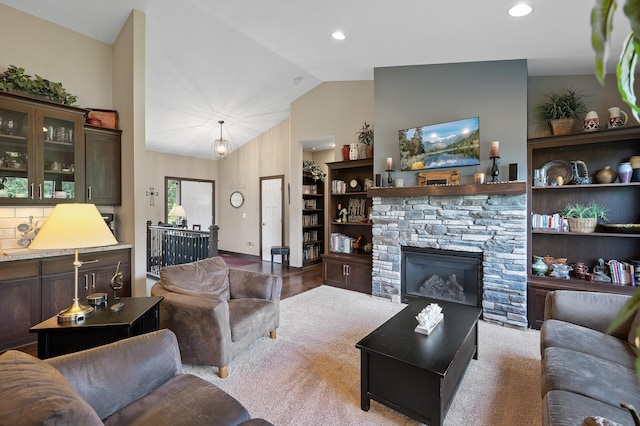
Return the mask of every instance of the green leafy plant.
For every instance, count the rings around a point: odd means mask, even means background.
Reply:
[[[312,178],[317,181],[318,180],[324,182],[326,176],[323,172],[319,165],[315,161],[309,160],[303,160],[303,172],[306,172],[312,175]]]
[[[567,204],[564,209],[559,213],[566,218],[592,218],[601,219],[604,221],[608,220],[606,216],[608,209],[601,205],[592,201],[588,204],[582,204],[578,203],[574,204]]]
[[[586,112],[586,95],[575,89],[568,89],[563,92],[544,95],[546,100],[535,108],[536,117],[542,122],[547,123],[551,120],[576,118],[580,114]]]
[[[36,97],[43,98],[59,103],[67,105],[72,105],[77,101],[77,97],[67,92],[61,83],[48,80],[36,74],[34,78],[25,73],[25,69],[11,65],[0,75],[0,91],[9,92],[17,90]]]
[[[616,68],[618,89],[624,102],[631,107],[631,111],[636,120],[640,121],[640,108],[636,104],[636,97],[634,89],[634,75],[640,51],[640,0],[626,0],[623,7],[624,13],[629,20],[632,31],[626,38],[623,44],[621,53]],[[603,86],[606,74],[606,61],[609,53],[611,33],[613,29],[613,16],[617,9],[617,2],[613,0],[596,0],[591,16],[591,42],[596,55],[595,65],[596,69],[596,77]]]
[[[357,139],[358,137],[358,142],[362,143],[365,145],[372,145],[374,140],[374,130],[372,125],[365,122],[360,130],[356,133]]]

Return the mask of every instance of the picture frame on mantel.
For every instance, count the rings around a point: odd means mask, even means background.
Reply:
[[[453,169],[455,170],[450,170],[427,172],[422,172],[418,173],[418,186],[423,187],[423,186],[438,185],[460,185],[460,169]]]

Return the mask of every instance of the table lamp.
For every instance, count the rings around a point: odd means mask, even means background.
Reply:
[[[71,307],[58,313],[58,322],[80,321],[93,312],[93,307],[80,305],[78,294],[78,270],[83,264],[78,257],[79,249],[117,244],[117,241],[96,207],[92,204],[72,203],[74,204],[57,204],[29,246],[30,250],[74,249],[75,258],[73,263],[74,269],[74,279],[75,285],[73,303]]]
[[[169,214],[170,217],[176,217],[176,225],[179,226],[186,226],[186,222],[184,223],[179,219],[184,218],[182,217],[186,218],[186,212],[182,205],[178,205],[176,204],[171,210]]]

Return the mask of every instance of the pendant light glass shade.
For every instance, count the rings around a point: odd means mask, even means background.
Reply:
[[[222,124],[225,122],[221,120],[217,122],[220,124],[220,138],[214,141],[214,154],[216,155],[216,159],[225,159],[230,151],[230,145],[229,141],[222,138]]]

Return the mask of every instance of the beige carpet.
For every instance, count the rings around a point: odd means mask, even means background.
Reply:
[[[252,417],[262,417],[279,426],[288,425],[416,425],[416,421],[372,401],[370,412],[360,410],[360,354],[354,344],[404,307],[366,295],[326,286],[321,286],[281,302],[281,316],[277,339],[262,338],[229,364],[229,378],[218,379],[215,367],[185,366],[186,370],[219,386],[246,406]],[[479,327],[479,360],[472,360],[444,422],[446,426],[474,425],[539,425],[541,421],[539,335],[538,331],[522,331],[482,321]]]

